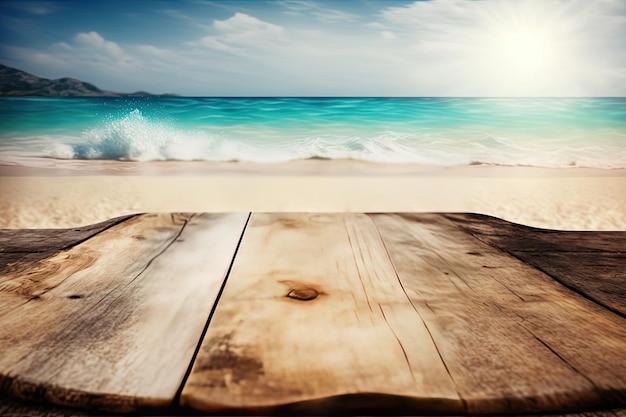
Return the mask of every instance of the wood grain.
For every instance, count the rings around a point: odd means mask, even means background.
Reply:
[[[72,408],[47,404],[34,403],[30,402],[28,403],[9,398],[0,394],[0,415],[3,417],[95,417],[106,416],[111,417],[111,413],[105,413],[92,410],[79,410]],[[537,414],[531,415],[534,417],[626,417],[626,409],[612,409],[565,413]],[[196,416],[199,414],[193,410],[173,407],[166,410],[160,410],[157,415],[176,416]],[[378,414],[390,415],[389,409],[383,410]],[[509,415],[509,417],[520,417],[523,415]],[[333,414],[332,409],[326,414]],[[365,414],[373,415],[373,411]],[[443,417],[445,415],[439,415],[439,417]]]
[[[25,264],[30,264],[54,255],[58,251],[70,248],[115,225],[129,219],[134,216],[123,216],[92,225],[67,229],[0,229],[0,274],[6,275]]]
[[[397,273],[413,304],[423,317],[469,413],[497,413],[562,411],[626,403],[626,321],[576,293],[564,287],[536,269],[472,237],[441,215],[372,215],[393,261]]]
[[[531,228],[486,216],[470,214],[254,214],[183,395],[184,408],[172,402],[186,372],[246,222],[245,214],[209,215],[160,215],[129,216],[90,226],[59,230],[0,230],[0,415],[66,416],[99,414],[97,410],[183,414],[195,413],[188,405],[204,412],[330,414],[345,412],[373,414],[556,413],[570,417],[626,417],[626,401],[626,232],[566,232]],[[63,404],[92,411],[79,411],[35,402]]]
[[[411,304],[398,280],[374,224],[363,214],[255,214],[251,218],[231,273],[189,378],[182,392],[181,403],[206,412],[231,411],[261,413],[287,412],[322,413],[421,410],[460,413],[463,409],[457,393],[420,316]]]
[[[497,218],[481,214],[461,213],[449,214],[441,214],[471,234],[487,235],[497,237],[508,237],[506,246],[511,250],[523,251],[572,252],[612,252],[626,247],[626,233],[622,231],[564,231],[536,228],[510,222]]]
[[[102,412],[91,410],[78,410],[78,409],[42,403],[27,402],[19,401],[2,394],[0,394],[0,416],[5,417],[88,417],[105,416]],[[112,416],[109,412],[108,417]]]
[[[546,273],[562,284],[595,302],[626,318],[626,232],[575,232],[538,229],[507,222],[503,220],[486,216],[473,214],[446,214],[445,217],[451,220],[465,231],[482,241],[514,256],[526,263]]]
[[[0,346],[4,347],[0,360],[0,391],[28,400],[40,400],[73,406],[127,412],[149,407],[167,406],[172,402],[186,372],[247,220],[247,214],[199,215],[160,214],[137,216],[111,227],[79,244],[45,259],[3,275],[0,280]]]

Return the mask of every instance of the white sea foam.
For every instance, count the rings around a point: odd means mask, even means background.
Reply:
[[[162,122],[151,121],[144,117],[139,110],[134,110],[124,118],[110,122],[89,130],[85,132],[80,142],[72,145],[72,153],[71,158],[84,159],[101,159],[147,161],[152,160],[182,160],[203,159],[205,149],[211,146],[215,139],[210,136],[196,132],[189,132],[171,127]]]
[[[174,124],[144,116],[140,110],[135,109],[122,117],[104,122],[82,132],[79,136],[61,135],[47,135],[20,139],[19,149],[6,144],[0,147],[0,160],[6,160],[17,152],[37,157],[49,157],[59,159],[148,161],[165,160],[189,161],[194,160],[223,161],[280,162],[307,158],[352,159],[392,163],[415,163],[441,165],[488,164],[499,165],[522,165],[546,167],[560,167],[579,166],[605,168],[626,167],[626,149],[623,145],[624,137],[612,132],[601,132],[603,139],[590,143],[589,138],[541,138],[490,134],[477,128],[401,131],[377,131],[366,126],[332,127],[320,134],[298,126],[280,128],[246,124],[219,127],[210,125],[182,128]]]

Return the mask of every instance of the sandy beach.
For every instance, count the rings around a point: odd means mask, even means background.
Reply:
[[[38,159],[26,164],[0,165],[0,228],[64,228],[90,224],[125,214],[144,212],[316,211],[321,212],[472,212],[490,215],[530,226],[563,230],[626,230],[626,169],[611,170],[579,168],[563,169],[547,169],[526,167],[472,166],[446,168],[405,164],[384,164],[345,160],[307,160],[276,164],[189,162],[166,162],[66,161]]]

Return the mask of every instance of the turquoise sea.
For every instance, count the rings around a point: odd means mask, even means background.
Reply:
[[[606,168],[626,168],[626,98],[274,98],[248,98],[118,97],[111,98],[0,98],[0,162],[18,161],[24,157],[95,160],[185,160],[274,162],[309,158],[342,159],[347,158],[381,162],[430,164],[448,166],[476,164],[518,165],[548,167],[578,166]]]

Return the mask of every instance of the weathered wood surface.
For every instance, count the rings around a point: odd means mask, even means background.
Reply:
[[[110,227],[81,243],[34,263],[14,263],[0,277],[0,390],[16,397],[89,408],[124,411],[167,406],[173,401],[187,371],[215,300],[228,270],[248,216],[237,213],[220,215],[167,214],[135,216]]]
[[[341,412],[400,414],[508,414],[573,412],[569,416],[624,417],[626,400],[626,259],[626,232],[561,232],[529,228],[486,216],[462,214],[254,214],[246,227],[246,215],[131,216],[87,228],[57,231],[0,231],[0,392],[7,396],[86,408],[127,411],[151,407],[153,413],[180,414],[202,412],[335,414]],[[68,409],[0,399],[0,415],[69,415]],[[235,253],[234,263],[194,363],[191,363],[222,281]],[[183,405],[172,404],[178,389]],[[194,365],[184,387],[185,372]],[[245,227],[238,253],[235,247]]]
[[[0,416],[5,417],[100,417],[107,416],[111,417],[119,414],[108,413],[91,410],[87,410],[41,403],[26,402],[14,399],[0,394]],[[533,414],[533,417],[626,417],[626,409],[622,408],[620,409],[609,409],[580,412],[563,413],[539,414]],[[205,413],[200,414],[196,411],[191,409],[175,408],[171,408],[166,410],[159,410],[158,414],[152,415],[177,416],[189,416],[208,415]],[[393,409],[389,409],[380,414],[387,415],[393,415]],[[511,414],[506,417],[520,417],[524,415]]]
[[[253,412],[312,410],[318,412],[384,410],[456,413],[515,413],[557,411],[623,404],[626,398],[626,320],[551,280],[546,274],[472,237],[443,215],[371,215],[355,214],[323,215],[253,214],[224,292],[182,395],[183,403],[205,411],[245,410]],[[290,293],[308,298],[320,294],[311,300],[292,300]]]
[[[626,318],[626,232],[567,232],[532,228],[504,221],[496,218],[475,214],[447,214],[446,217],[460,226],[463,230],[484,242],[516,257],[528,264],[546,273],[559,282],[595,302]]]
[[[134,216],[123,216],[96,224],[78,228],[53,230],[49,229],[0,229],[0,274],[10,273],[11,265],[17,263],[33,263],[51,256],[61,250],[70,248],[117,224],[129,219]]]
[[[182,403],[204,411],[219,412],[240,409],[256,413],[276,412],[275,407],[292,411],[306,408],[316,412],[363,411],[370,407],[420,409],[458,413],[464,410],[453,384],[419,315],[408,301],[374,225],[367,216],[355,214],[255,214],[251,218],[232,270],[197,359],[182,394]]]
[[[400,279],[431,332],[469,413],[537,412],[585,408],[622,403],[626,398],[626,320],[566,288],[538,270],[474,238],[440,215],[373,215],[381,233]]]
[[[93,410],[81,410],[71,407],[60,406],[47,403],[42,403],[28,402],[17,400],[5,394],[0,394],[0,416],[5,417],[91,417],[111,415],[111,413],[107,414]]]

